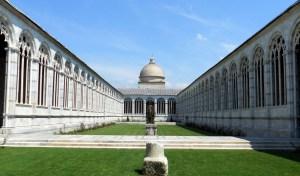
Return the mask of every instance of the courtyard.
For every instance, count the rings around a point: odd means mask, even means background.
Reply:
[[[85,130],[81,132],[70,133],[68,134],[89,135],[133,135],[137,136],[141,135],[145,135],[145,125],[143,124],[130,124],[122,123],[120,124],[115,124],[104,127],[94,129],[90,130]],[[161,136],[209,136],[213,135],[213,134],[203,131],[200,130],[196,128],[182,126],[176,125],[158,125],[158,135]]]
[[[121,176],[134,176],[140,175],[144,156],[144,150],[110,149],[73,149],[51,148],[1,148],[0,151],[0,176],[7,176],[11,175],[16,176],[51,176],[55,175],[64,176]],[[220,175],[225,176],[282,176],[300,176],[300,153],[291,151],[270,151],[266,152],[251,150],[172,150],[166,150],[166,155],[169,161],[170,176],[195,176],[199,175],[204,176]]]

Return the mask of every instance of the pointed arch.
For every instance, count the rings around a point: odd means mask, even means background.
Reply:
[[[272,102],[273,106],[284,105],[287,103],[287,97],[286,76],[286,43],[282,35],[275,35],[277,36],[273,37],[270,45],[270,51],[271,71],[272,94]]]
[[[242,95],[242,108],[249,108],[250,106],[250,94],[249,77],[249,62],[247,57],[243,57],[241,60],[240,69],[241,77]]]
[[[265,106],[265,93],[264,78],[265,80],[264,72],[265,68],[264,67],[264,52],[262,48],[261,47],[257,47],[254,52],[253,61],[254,59],[254,69],[255,75],[254,73],[255,83],[255,95],[256,99],[255,103],[256,107],[261,107]]]
[[[238,99],[238,80],[237,67],[235,63],[232,63],[230,67],[230,80],[231,86],[231,90],[230,94],[231,92],[232,102],[231,100],[232,105],[231,108],[234,109],[238,109],[239,102]]]
[[[19,39],[18,46],[19,50],[18,63],[18,71],[17,96],[17,103],[24,104],[29,104],[30,94],[30,80],[31,68],[32,56],[34,51],[34,47],[32,35],[27,31],[23,31],[20,36]]]
[[[222,92],[223,106],[223,110],[227,110],[228,108],[228,92],[229,94],[228,89],[228,72],[226,68],[224,68],[222,72]]]
[[[48,71],[49,57],[49,51],[45,44],[42,44],[39,49],[38,58],[38,81],[37,79],[38,87],[38,94],[37,99],[38,105],[42,106],[46,106],[47,90]]]
[[[58,52],[57,52],[54,57],[53,64],[53,73],[52,94],[52,106],[54,107],[58,107],[59,105],[59,96],[60,78],[60,74],[62,67],[62,58],[60,53]]]

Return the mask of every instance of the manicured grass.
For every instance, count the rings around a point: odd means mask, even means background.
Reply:
[[[145,125],[139,124],[115,124],[117,125],[113,125],[101,128],[91,130],[87,130],[82,132],[75,133],[77,134],[84,135],[144,135],[145,133]],[[163,136],[193,136],[208,135],[210,134],[195,129],[172,125],[158,125],[158,135]]]
[[[143,160],[144,154],[144,150],[127,150],[105,149],[66,149],[44,148],[2,148],[0,151],[0,176],[92,176],[134,176],[139,175]],[[300,176],[300,152],[275,151],[269,152],[234,150],[166,150],[166,155],[169,161],[169,176],[255,176]]]

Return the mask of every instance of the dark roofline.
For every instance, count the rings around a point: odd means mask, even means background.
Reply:
[[[244,46],[253,39],[261,33],[267,28],[277,21],[280,18],[299,4],[300,4],[300,0],[298,0],[290,6],[284,11],[281,13],[276,17],[268,23],[261,29],[249,38],[239,46],[222,59],[217,63],[209,69],[202,74],[197,78],[190,84],[176,95],[179,95],[189,88],[190,87],[196,82],[213,69],[223,62],[229,59],[230,55],[231,56],[241,48]]]
[[[35,30],[39,31],[44,35],[52,42],[57,45],[69,55],[74,58],[78,60],[77,61],[88,69],[95,75],[97,76],[104,82],[113,89],[122,95],[123,95],[120,91],[113,86],[104,79],[96,72],[89,66],[84,62],[77,56],[68,49],[61,43],[51,35],[47,32],[41,27],[27,16],[26,14],[22,12],[12,5],[9,1],[5,0],[0,0],[0,3],[14,14],[26,21],[28,25],[35,29]]]

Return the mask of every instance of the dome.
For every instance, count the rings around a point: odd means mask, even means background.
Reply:
[[[154,58],[150,58],[150,60],[149,64],[145,65],[141,71],[140,73],[139,80],[140,78],[140,83],[163,83],[165,82],[165,78],[163,70],[156,64]]]

